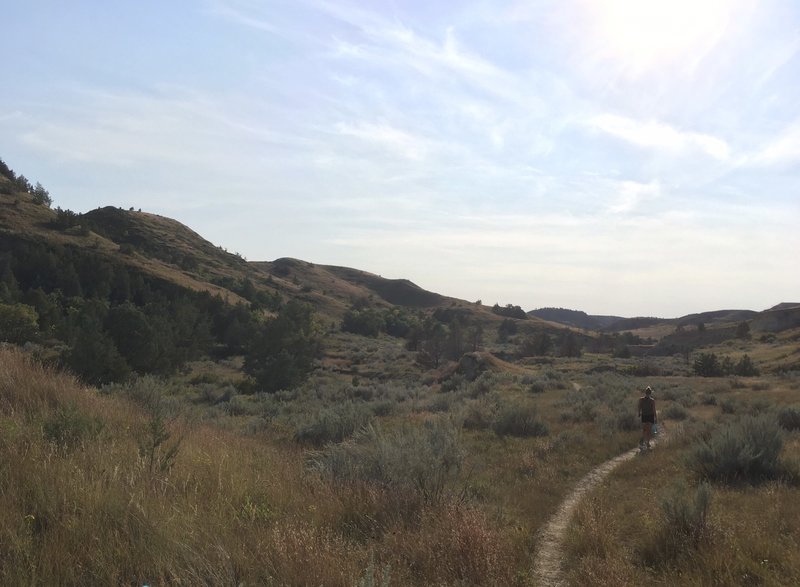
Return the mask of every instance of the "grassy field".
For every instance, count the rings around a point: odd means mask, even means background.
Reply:
[[[3,501],[0,553],[2,584],[531,585],[531,568],[540,530],[575,483],[594,466],[636,445],[639,433],[635,415],[636,400],[645,384],[655,388],[660,418],[671,439],[653,453],[626,464],[584,502],[569,532],[567,568],[570,584],[670,584],[679,575],[683,584],[793,584],[800,578],[797,477],[798,431],[783,428],[779,475],[745,482],[704,481],[689,461],[694,449],[725,426],[753,416],[789,420],[800,402],[800,379],[790,374],[743,378],[697,378],[681,356],[646,360],[657,376],[635,377],[624,374],[643,361],[598,356],[510,364],[487,356],[487,369],[471,381],[450,364],[431,371],[420,370],[400,340],[331,333],[325,357],[311,379],[298,389],[274,394],[240,394],[241,359],[194,363],[172,380],[145,377],[95,390],[42,366],[11,346],[0,351],[0,497]],[[675,511],[696,512],[702,490],[710,500],[692,540],[671,535]],[[793,339],[767,343],[751,342],[741,349],[765,360],[785,361]]]

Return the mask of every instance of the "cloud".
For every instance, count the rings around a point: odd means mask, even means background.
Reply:
[[[706,134],[682,131],[663,123],[654,120],[642,121],[610,113],[605,113],[590,118],[588,122],[589,126],[638,146],[679,154],[683,154],[691,151],[700,151],[717,160],[724,161],[730,158],[730,148],[724,140]]]
[[[629,213],[635,210],[642,202],[660,197],[661,193],[661,186],[656,180],[645,184],[633,181],[623,181],[618,183],[618,188],[616,201],[608,207],[609,211],[616,214]]]
[[[351,124],[340,122],[335,125],[336,131],[341,135],[353,137],[382,146],[408,159],[417,160],[424,159],[430,150],[430,146],[427,140],[384,123],[378,124],[360,122],[362,123]]]
[[[783,131],[780,135],[769,142],[763,147],[748,159],[750,163],[756,166],[787,166],[800,163],[800,120],[798,120]]]

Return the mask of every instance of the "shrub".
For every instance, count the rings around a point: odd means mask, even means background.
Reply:
[[[547,426],[539,417],[536,408],[532,405],[526,405],[508,404],[501,407],[496,415],[491,427],[498,436],[535,437],[545,436],[550,432]]]
[[[717,405],[717,397],[711,394],[705,394],[701,397],[700,401],[702,405],[706,405],[711,406]]]
[[[472,398],[476,398],[489,393],[497,382],[494,374],[488,371],[484,371],[472,382],[467,386],[467,395]]]
[[[800,407],[797,406],[787,407],[780,408],[777,415],[777,420],[780,426],[786,430],[791,431],[800,430]]]
[[[295,440],[299,442],[306,442],[318,447],[330,443],[340,442],[352,435],[371,421],[372,417],[371,411],[365,404],[356,404],[351,401],[328,408],[323,408],[299,426],[294,435]]]
[[[310,456],[309,467],[336,481],[345,482],[361,481],[375,484],[384,488],[415,491],[426,501],[438,501],[444,496],[447,489],[460,475],[463,459],[463,453],[458,432],[452,422],[445,417],[426,422],[422,427],[404,427],[387,433],[375,425],[367,425],[350,440],[339,444],[333,444]]]
[[[434,413],[441,412],[446,412],[450,411],[454,398],[454,394],[450,393],[444,393],[442,394],[437,394],[423,407],[426,411]]]
[[[681,421],[686,419],[689,415],[687,411],[683,406],[679,404],[673,403],[666,408],[662,413],[663,417],[673,420]]]
[[[732,414],[736,413],[737,409],[736,402],[730,398],[725,398],[720,404],[721,409],[723,414]]]
[[[65,448],[69,448],[79,445],[82,441],[96,439],[104,428],[103,422],[95,417],[83,413],[74,405],[61,406],[43,422],[43,431],[45,438]]]
[[[617,408],[610,414],[603,417],[601,424],[602,429],[607,433],[612,433],[616,431],[628,432],[641,430],[641,421],[637,418],[636,413],[632,410]]]
[[[487,404],[483,402],[470,402],[465,408],[463,414],[463,428],[471,430],[484,430],[489,428],[492,423],[492,415],[491,410]]]
[[[709,485],[704,483],[698,486],[691,497],[687,497],[688,489],[684,484],[675,485],[661,503],[661,514],[658,527],[648,542],[644,545],[642,553],[645,562],[650,565],[666,564],[688,550],[697,548],[710,539],[710,527],[708,521],[708,516],[711,500],[711,491]]]
[[[780,470],[778,460],[783,444],[783,439],[780,427],[775,419],[767,416],[748,416],[717,430],[708,440],[702,440],[689,455],[689,466],[700,476],[711,481],[732,482],[739,481],[756,482],[776,476]]]

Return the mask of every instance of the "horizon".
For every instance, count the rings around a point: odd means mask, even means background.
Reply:
[[[534,309],[557,306],[593,315],[677,317],[722,309],[764,310],[800,297],[796,253],[800,248],[800,110],[800,6],[769,1],[576,0],[513,2],[499,8],[478,1],[456,7],[411,2],[380,9],[323,0],[255,3],[244,0],[208,0],[164,5],[152,2],[111,6],[96,1],[63,7],[31,2],[7,8],[7,32],[0,41],[12,90],[0,95],[0,157],[17,172],[49,189],[55,205],[81,212],[107,205],[136,208],[176,219],[216,245],[255,261],[291,257],[323,265],[341,265],[414,283],[427,290],[464,300]]]

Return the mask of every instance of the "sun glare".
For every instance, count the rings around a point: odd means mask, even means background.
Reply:
[[[665,64],[673,60],[701,52],[711,46],[725,29],[733,2],[729,0],[593,0],[589,4],[595,17],[594,22],[603,51],[613,58],[621,59],[637,70]]]

